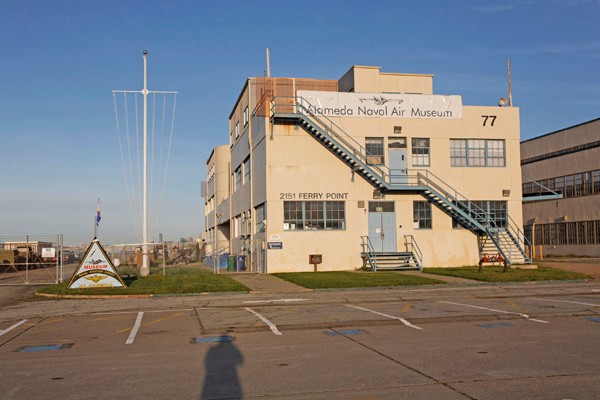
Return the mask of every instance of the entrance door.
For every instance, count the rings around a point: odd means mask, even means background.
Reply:
[[[397,138],[388,138],[388,158],[390,173],[390,183],[395,184],[408,184],[408,158],[406,141],[406,137],[399,137]]]
[[[394,202],[369,202],[368,224],[369,234],[369,240],[375,251],[380,252],[397,252],[397,246],[396,223]]]

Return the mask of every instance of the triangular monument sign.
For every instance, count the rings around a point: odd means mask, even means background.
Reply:
[[[107,287],[126,287],[103,248],[97,239],[94,239],[89,246],[82,261],[69,282],[68,288],[84,288]]]

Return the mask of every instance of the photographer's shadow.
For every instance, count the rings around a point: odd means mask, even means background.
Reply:
[[[206,373],[200,399],[203,400],[228,398],[226,399],[239,399],[243,398],[243,392],[237,370],[243,363],[243,357],[241,353],[231,340],[231,336],[221,336],[218,344],[210,348],[206,355],[205,362],[205,369]]]

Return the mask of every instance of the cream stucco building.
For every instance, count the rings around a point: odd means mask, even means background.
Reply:
[[[380,72],[380,67],[354,66],[337,81],[294,78],[248,78],[229,116],[229,143],[215,148],[207,161],[206,220],[205,236],[213,254],[224,253],[243,257],[243,268],[260,272],[350,270],[365,265],[372,269],[475,265],[484,254],[512,263],[528,262],[522,227],[519,108],[491,106],[464,106],[460,96],[433,94],[433,75]]]

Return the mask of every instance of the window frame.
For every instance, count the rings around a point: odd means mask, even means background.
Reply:
[[[382,137],[365,137],[365,160],[367,165],[385,165],[385,139]],[[371,150],[380,150],[380,152],[374,152]]]
[[[413,167],[430,167],[430,138],[411,138],[411,161]],[[417,141],[425,141],[427,146],[419,146]]]
[[[506,167],[506,141],[503,139],[480,139],[475,138],[471,139],[450,139],[450,167],[470,167],[501,168]]]
[[[243,184],[247,184],[251,179],[250,157],[247,157],[243,162]]]
[[[418,222],[418,226],[412,226],[415,229],[433,229],[432,222],[432,210],[431,203],[427,201],[413,201],[413,224],[416,225]]]
[[[283,201],[283,227],[284,231],[332,231],[346,230],[346,212],[345,201]]]

